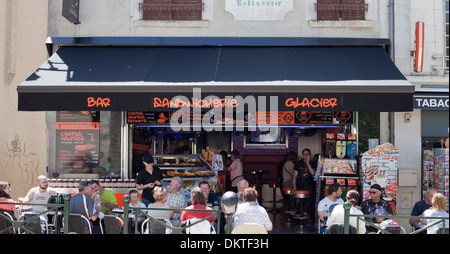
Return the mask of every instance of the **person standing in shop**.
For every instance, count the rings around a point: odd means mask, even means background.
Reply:
[[[141,170],[139,174],[137,175],[136,180],[136,190],[142,190],[142,202],[147,206],[155,201],[153,195],[153,189],[157,186],[162,186],[162,182],[163,176],[161,170],[156,166],[154,166],[154,159],[150,154],[146,154],[143,158],[143,164],[145,165],[145,169]]]
[[[315,174],[317,164],[312,160],[311,153],[310,149],[306,148],[302,150],[303,158],[294,164],[293,187],[293,192],[296,190],[308,190],[310,193],[309,198],[306,198],[303,205],[304,211],[298,211],[301,213],[312,214],[311,207],[312,209],[312,202],[315,198],[315,184],[313,178]]]
[[[231,191],[236,192],[237,192],[237,183],[241,180],[243,179],[243,165],[240,159],[240,155],[239,151],[235,150],[230,153],[231,154],[231,158],[232,164],[228,167],[224,167],[225,169],[226,170],[230,172]]]

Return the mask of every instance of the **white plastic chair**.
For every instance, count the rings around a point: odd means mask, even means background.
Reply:
[[[188,225],[191,225],[201,220],[202,219],[192,218],[183,223],[184,226],[188,226],[185,230],[186,234],[216,234],[216,231],[214,227],[208,220],[204,220],[192,226],[190,226]]]
[[[245,223],[239,225],[232,230],[231,234],[266,234],[268,233],[266,229],[261,225],[256,223]]]

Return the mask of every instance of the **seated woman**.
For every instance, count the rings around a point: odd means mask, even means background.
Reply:
[[[206,206],[206,200],[204,196],[203,192],[200,187],[196,187],[192,189],[191,194],[191,199],[192,205],[187,207],[185,208],[187,209],[204,210],[212,210],[211,208]],[[193,211],[183,211],[180,220],[181,222],[186,221],[193,218],[202,219],[214,214],[213,212]],[[214,222],[216,218],[214,216],[206,220],[210,222],[210,224]]]
[[[154,188],[153,192],[153,196],[155,200],[155,202],[148,205],[148,208],[171,208],[171,206],[166,203],[168,195],[167,190],[163,188],[158,186]],[[170,221],[171,217],[173,217],[174,212],[170,210],[148,210],[148,215],[149,215],[155,218],[166,219]]]
[[[448,219],[446,220],[445,221],[445,228],[449,228],[449,214],[445,211],[447,210],[447,206],[446,199],[444,195],[440,193],[437,193],[433,195],[432,202],[432,207],[427,210],[425,210],[423,214],[425,218],[422,220],[422,224],[427,225],[434,223],[440,219],[428,219],[425,217],[443,217]],[[442,222],[438,224],[428,228],[427,230],[427,234],[436,234],[439,229],[443,227],[443,226]]]
[[[254,188],[248,187],[245,188],[243,193],[244,203],[239,204],[233,217],[233,228],[245,223],[255,223],[259,224],[264,227],[268,231],[272,231],[272,223],[268,215],[266,210],[261,206],[257,204],[257,192]]]
[[[350,214],[359,215],[363,215],[363,214],[357,207],[360,198],[360,194],[355,190],[350,190],[346,195],[346,201],[350,203],[352,206],[350,209]],[[327,221],[327,225],[328,227],[336,223],[336,224],[340,223],[343,224],[344,222],[344,208],[342,204],[335,206],[330,216]],[[357,218],[355,217],[350,217],[349,224],[356,228],[359,235],[360,234],[365,234],[366,230],[365,223],[362,221],[359,222],[359,227],[358,225]]]
[[[6,202],[11,203],[16,202],[11,198],[10,194],[10,190],[11,190],[9,183],[0,181],[0,202]],[[13,204],[0,204],[0,211],[1,213],[6,212],[14,218],[17,219],[18,215],[16,210],[16,206]]]

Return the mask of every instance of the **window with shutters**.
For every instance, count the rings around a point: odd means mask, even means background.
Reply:
[[[202,0],[143,0],[145,1],[138,6],[143,13],[143,20],[202,20],[203,5]]]
[[[365,0],[317,0],[316,7],[317,16],[317,20],[365,20],[365,14],[367,10],[367,4],[365,4]]]

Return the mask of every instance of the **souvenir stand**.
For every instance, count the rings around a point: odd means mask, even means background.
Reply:
[[[425,193],[432,187],[436,189],[445,196],[447,200],[447,205],[449,202],[449,148],[433,148],[431,149],[423,150],[423,158],[422,191],[423,197],[425,200]]]
[[[359,173],[360,163],[360,156],[357,156],[356,138],[354,134],[349,134],[346,136],[343,134],[326,133],[325,150],[325,156],[321,157],[317,166],[316,177],[316,198],[315,202],[317,212],[317,208],[319,201],[328,195],[328,187],[336,182],[340,184],[342,188],[342,198],[345,202],[345,197],[347,192],[352,189],[355,189],[361,192],[361,186]]]

